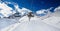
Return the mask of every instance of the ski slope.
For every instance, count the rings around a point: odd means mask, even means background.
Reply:
[[[13,22],[11,22],[11,24],[8,21],[6,21],[7,23],[5,23],[5,25],[3,24],[5,26],[8,23],[11,25],[7,26],[1,29],[0,29],[0,31],[60,31],[60,11],[56,11],[55,13],[52,13],[52,14],[47,14],[46,16],[42,16],[43,17],[35,16],[30,19],[30,22],[27,16],[25,16],[19,19],[17,19],[17,20],[15,19],[15,20],[10,20],[10,21],[13,21]],[[0,27],[3,27],[3,26],[1,26],[2,24],[0,24]],[[14,21],[16,21],[15,23]],[[18,21],[18,22],[17,22]],[[14,22],[14,23],[13,22]]]
[[[16,23],[18,23],[18,21],[20,18],[19,16],[18,18],[16,17],[14,18],[9,18],[11,19],[7,18],[0,18],[0,29],[6,28],[6,27]]]
[[[53,16],[50,16],[50,17],[43,20],[41,21],[45,22],[45,23],[55,27],[60,29],[60,10],[56,11],[55,13],[51,14]]]
[[[52,26],[54,25],[49,25],[52,23],[48,24],[46,24],[50,22],[45,22],[45,18],[43,22],[43,20],[41,20],[41,18],[36,16],[31,18],[30,22],[27,16],[25,16],[23,17],[19,20],[20,22],[21,23],[16,23],[9,26],[5,28],[1,29],[1,31],[60,31],[60,28],[56,27],[54,26],[56,25]],[[52,20],[54,24],[55,24],[54,21]],[[49,19],[49,21],[50,21],[50,20]]]

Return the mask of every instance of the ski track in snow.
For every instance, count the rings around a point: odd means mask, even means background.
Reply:
[[[12,24],[18,23],[18,19],[20,18],[11,19],[5,18],[1,19],[0,20],[0,29],[2,29],[11,25]]]
[[[60,31],[60,29],[57,27],[47,24],[49,22],[46,21],[45,23],[45,21],[40,19],[40,16],[39,18],[35,17],[32,17],[30,21],[29,21],[27,16],[22,17],[19,21],[20,21],[20,23],[16,23],[9,26],[5,28],[1,29],[1,31]],[[43,23],[43,21],[44,21],[44,22]]]

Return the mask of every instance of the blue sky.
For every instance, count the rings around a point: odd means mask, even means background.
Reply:
[[[7,1],[7,2],[11,2],[12,4],[8,4],[8,6],[7,6],[7,4],[2,4],[0,3],[0,7],[1,7],[0,9],[0,15],[2,19],[3,17],[7,17],[13,14],[13,13],[10,11],[13,10],[15,14],[15,11],[13,9],[16,9],[19,10],[19,12],[21,12],[21,15],[24,15],[25,11],[22,11],[22,10],[28,10],[29,11],[32,10],[33,12],[39,12],[37,13],[39,16],[43,16],[47,14],[49,15],[47,10],[49,10],[53,12],[54,8],[56,12],[56,10],[60,10],[60,0],[2,0],[4,2]],[[6,21],[3,21],[3,25],[0,26],[1,29],[2,27],[6,27],[6,26],[4,26],[4,25],[7,25],[8,26],[9,23],[6,23]],[[15,8],[14,5],[12,2],[14,2],[14,3],[18,4],[18,7],[16,6]],[[50,8],[53,7],[52,10]],[[1,6],[4,6],[4,7],[1,7]],[[7,21],[7,22],[10,22],[10,21]],[[2,23],[0,22],[1,25]],[[12,24],[11,22],[10,24]],[[12,7],[10,8],[10,7]],[[3,8],[1,9],[1,8]],[[2,9],[4,9],[2,10]],[[43,9],[41,10],[41,9]],[[5,11],[5,10],[7,10]],[[4,13],[4,12],[6,12]],[[9,7],[8,7],[9,6]],[[17,8],[16,7],[17,7]],[[23,8],[24,7],[24,8]],[[13,8],[13,9],[12,9]],[[39,10],[39,11],[38,10]],[[27,11],[26,11],[27,12]],[[12,21],[13,22],[13,21]],[[2,26],[2,27],[1,27]]]
[[[6,16],[10,16],[10,14],[13,14],[17,12],[22,13],[23,14],[27,12],[24,11],[23,13],[23,10],[31,11],[35,13],[38,11],[39,11],[38,14],[39,14],[42,9],[42,13],[41,11],[42,14],[40,15],[45,15],[44,12],[45,11],[55,12],[53,11],[60,6],[60,0],[0,0],[0,11],[1,9],[0,13],[2,13],[2,15]],[[1,1],[2,1],[2,2],[1,3]],[[3,6],[3,7],[2,8],[2,6]],[[13,13],[12,12],[13,10]]]
[[[53,8],[60,6],[60,0],[1,0],[3,1],[14,2],[18,4],[20,8],[24,7],[31,10],[35,12],[36,11],[42,9],[48,9],[46,8],[55,7]],[[11,4],[10,6],[12,6]],[[53,11],[52,9],[51,11]]]

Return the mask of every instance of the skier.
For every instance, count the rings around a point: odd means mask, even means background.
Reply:
[[[29,19],[30,22],[31,17],[35,17],[34,16],[32,12],[29,12],[27,15]]]

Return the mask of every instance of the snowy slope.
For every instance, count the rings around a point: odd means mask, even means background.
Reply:
[[[53,13],[47,13],[47,15],[41,17],[37,16],[31,18],[29,22],[29,20],[27,16],[25,16],[21,18],[18,20],[19,22],[12,24],[0,30],[3,31],[60,31],[60,11],[58,11],[60,10],[56,11]],[[15,21],[16,21],[16,20],[15,19]]]
[[[50,15],[53,15],[51,16],[50,17],[43,20],[41,20],[47,24],[51,25],[60,29],[60,10],[58,10],[54,13]]]
[[[43,22],[50,25],[55,27],[60,28],[60,17],[56,17],[52,16],[52,17],[42,20]]]
[[[7,18],[0,18],[0,29],[6,28],[6,27],[16,23],[18,23],[18,21],[20,18],[21,17],[16,17],[13,19],[9,18],[11,19]]]
[[[21,22],[19,23],[12,24],[12,25],[5,28],[0,31],[60,31],[60,29],[58,29],[58,28],[51,25],[47,24],[40,19],[41,18],[36,16],[31,18],[30,23],[27,16],[25,16],[19,20]]]

